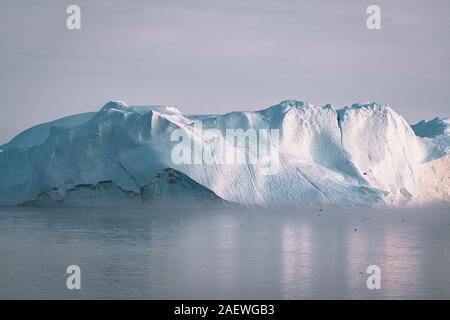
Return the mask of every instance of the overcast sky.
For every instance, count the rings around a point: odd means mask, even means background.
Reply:
[[[326,1],[310,0],[220,0],[179,0],[116,1],[108,0],[47,1],[0,0],[0,143],[4,143],[29,126],[79,112],[98,110],[107,100],[121,100],[130,105],[172,105],[187,113],[223,113],[236,110],[256,110],[286,99],[297,99],[321,105],[328,103],[340,106],[368,100],[389,104],[410,122],[441,116],[449,116],[450,86],[450,1],[388,0],[330,0]],[[374,3],[381,7],[382,30],[371,31],[366,28],[366,7]],[[66,7],[74,3],[81,7],[81,30],[67,30],[66,25]]]

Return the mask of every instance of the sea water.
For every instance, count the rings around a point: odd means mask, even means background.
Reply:
[[[210,209],[200,210],[178,209],[80,209],[0,208],[0,298],[5,299],[278,299],[450,299],[450,212],[449,208],[435,209],[381,210],[362,208],[314,208],[242,209]],[[68,290],[66,268],[73,265],[79,266],[81,289]],[[367,268],[376,265],[380,271],[380,289],[368,289],[367,280],[371,275]]]

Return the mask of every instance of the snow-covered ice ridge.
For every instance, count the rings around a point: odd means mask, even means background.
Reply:
[[[117,191],[124,197],[140,195],[165,168],[172,168],[183,173],[221,198],[231,202],[272,206],[316,204],[414,206],[428,204],[450,204],[450,168],[448,143],[449,139],[448,126],[436,133],[436,123],[422,122],[414,126],[417,136],[409,124],[389,106],[372,103],[356,104],[338,109],[330,105],[318,106],[295,100],[287,100],[263,110],[252,112],[234,112],[221,115],[185,115],[175,108],[151,106],[129,107],[122,102],[109,102],[98,112],[79,114],[30,128],[0,147],[0,205],[17,205],[34,201],[44,194],[57,194],[58,201],[63,201],[69,193],[71,202],[76,205],[78,196],[83,206],[91,198],[102,197],[106,202],[111,189],[111,199],[118,199]],[[236,165],[214,164],[173,165],[171,151],[176,142],[171,141],[171,132],[181,128],[196,144],[210,143],[192,132],[195,121],[201,121],[204,129],[218,129],[225,135],[225,129],[280,129],[280,167],[276,175],[261,175],[259,165],[247,164]],[[83,187],[82,196],[75,192],[79,186]],[[178,193],[191,191],[178,188]],[[102,186],[100,192],[92,186]]]

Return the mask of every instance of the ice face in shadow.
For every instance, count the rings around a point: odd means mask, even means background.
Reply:
[[[448,156],[450,156],[450,119],[448,118],[440,119],[442,118],[434,118],[433,120],[427,121],[423,120],[414,125],[411,126],[414,131],[428,151],[426,153],[427,155],[425,161],[430,161]],[[447,161],[447,168],[450,168]]]
[[[331,204],[350,205],[374,205],[385,204],[393,206],[413,205],[419,202],[427,204],[430,199],[424,196],[424,185],[447,179],[424,176],[421,169],[429,154],[425,143],[417,137],[405,120],[388,106],[374,103],[357,104],[336,110],[332,105],[318,106],[294,100],[288,100],[266,109],[254,112],[234,112],[222,115],[184,115],[176,108],[155,106],[129,107],[121,102],[108,102],[98,113],[60,120],[33,128],[1,147],[0,160],[0,205],[14,205],[35,200],[44,193],[54,192],[63,186],[83,186],[83,195],[94,200],[99,197],[112,200],[122,193],[135,197],[165,168],[173,168],[211,191],[224,200],[242,204],[275,205]],[[182,130],[196,145],[205,146],[209,140],[195,133],[194,126],[201,121],[204,129],[217,129],[224,137],[227,129],[279,129],[279,169],[274,175],[261,175],[261,166],[257,164],[173,164],[170,153],[177,142],[170,140],[174,130]],[[435,186],[447,195],[449,187],[440,182]],[[245,147],[233,146],[236,152],[246,153]],[[160,189],[154,188],[155,196]],[[98,187],[93,194],[88,193]],[[33,136],[39,137],[33,142]]]
[[[432,138],[441,135],[446,135],[450,134],[450,118],[446,118],[442,119],[437,117],[429,121],[423,120],[411,126],[417,136],[424,137]]]
[[[112,181],[103,181],[93,185],[88,184],[84,185],[64,185],[46,192],[39,194],[34,200],[23,203],[22,206],[35,207],[144,207],[148,206],[153,207],[165,207],[169,208],[180,207],[188,208],[215,206],[232,206],[232,204],[218,197],[214,192],[199,184],[184,174],[171,168],[166,168],[161,171],[151,180],[149,185],[144,186],[138,193],[125,190]]]

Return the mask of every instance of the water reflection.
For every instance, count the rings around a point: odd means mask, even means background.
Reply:
[[[418,293],[420,296],[420,289],[423,285],[421,267],[424,250],[417,250],[421,244],[421,235],[419,231],[414,237],[402,228],[394,228],[390,225],[385,228],[383,254],[378,257],[382,271],[383,289],[387,295],[400,298],[403,297],[414,298]]]
[[[283,298],[289,299],[295,297],[297,293],[301,295],[309,292],[311,280],[312,256],[312,245],[310,236],[310,232],[308,224],[297,225],[292,223],[288,223],[283,226],[281,235],[282,237],[282,278]]]
[[[369,212],[364,208],[364,214],[371,214],[372,220],[363,220],[358,211],[332,211],[319,215],[312,208],[301,211],[216,210],[204,211],[105,210],[19,209],[1,209],[0,218],[0,298],[126,298],[175,299],[235,299],[362,298],[450,298],[450,277],[446,268],[450,263],[450,217],[447,211]],[[72,292],[65,289],[65,268],[71,264],[81,265],[83,276],[82,291]],[[367,290],[365,269],[372,264],[380,266],[382,273],[382,290]],[[406,213],[408,220],[401,219]]]
[[[375,257],[371,256],[370,243],[369,245],[366,230],[359,228],[348,228],[346,233],[344,251],[345,252],[347,268],[345,268],[346,278],[349,282],[347,284],[350,290],[346,291],[350,294],[349,298],[360,298],[369,292],[366,286],[366,280],[368,276],[366,273],[367,267],[374,264],[377,264]]]

